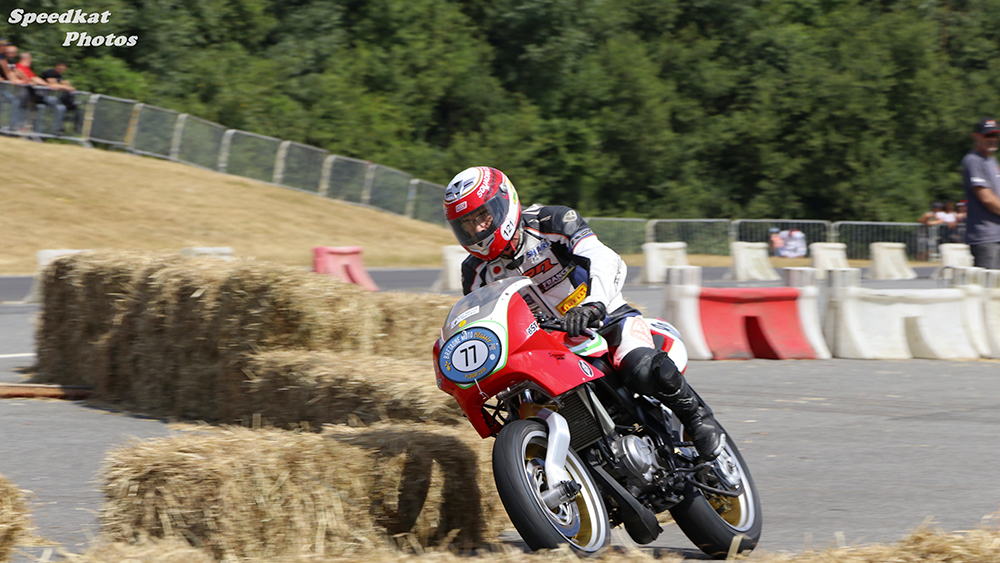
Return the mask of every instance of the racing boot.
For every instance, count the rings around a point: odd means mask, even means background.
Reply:
[[[725,440],[725,436],[710,409],[703,405],[698,397],[687,383],[683,375],[666,353],[649,348],[638,348],[628,353],[621,364],[620,369],[627,387],[638,393],[654,396],[675,413],[690,436],[701,459],[706,462],[712,461],[721,453]]]
[[[658,394],[657,398],[677,415],[692,440],[701,460],[708,462],[712,461],[722,452],[725,441],[725,435],[710,410],[703,406],[688,384],[682,379],[681,388],[671,395]]]

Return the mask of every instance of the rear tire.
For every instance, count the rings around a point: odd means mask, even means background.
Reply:
[[[707,493],[689,484],[684,491],[685,500],[669,510],[672,516],[686,536],[700,549],[707,554],[718,559],[726,558],[736,537],[741,536],[737,552],[748,552],[755,548],[760,538],[762,526],[762,518],[760,500],[752,477],[741,454],[727,432],[725,450],[716,463],[729,464],[730,470],[739,470],[739,479],[743,489],[741,496],[733,498]]]
[[[493,450],[493,471],[499,495],[512,522],[526,544],[533,550],[557,548],[561,544],[568,544],[572,550],[580,555],[594,555],[609,543],[610,533],[609,519],[601,494],[586,465],[572,449],[568,452],[565,468],[571,478],[583,487],[574,499],[553,510],[545,506],[540,497],[540,492],[548,489],[544,469],[545,454],[547,450],[547,427],[536,421],[518,420],[507,424],[498,435]]]

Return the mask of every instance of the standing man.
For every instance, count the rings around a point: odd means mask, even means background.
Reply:
[[[1000,145],[1000,128],[994,118],[984,118],[977,123],[972,134],[974,142],[973,149],[962,159],[963,180],[966,193],[967,209],[965,241],[970,247],[975,266],[990,269],[1000,269],[1000,167],[994,155]]]

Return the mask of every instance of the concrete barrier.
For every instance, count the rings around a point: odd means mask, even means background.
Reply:
[[[702,268],[697,266],[668,266],[665,270],[667,284],[666,288],[665,319],[679,331],[687,349],[689,358],[697,360],[711,360],[713,356],[705,338],[702,326],[699,305]]]
[[[964,312],[967,332],[971,341],[980,355],[987,358],[1000,358],[1000,270],[988,270],[972,267],[953,267],[951,271],[950,286],[964,290],[968,297],[964,305]]]
[[[980,357],[968,335],[966,313],[968,296],[966,291],[957,288],[876,290],[859,287],[860,269],[849,268],[829,270],[831,282],[824,331],[829,347],[834,357],[860,359],[908,359],[912,358],[949,359],[975,358]]]
[[[731,266],[726,278],[738,281],[767,281],[780,280],[780,276],[770,263],[769,256],[769,244],[763,242],[759,243],[735,241],[730,243]]]
[[[819,300],[820,290],[816,282],[818,273],[817,269],[800,267],[798,268],[782,268],[782,276],[786,286],[798,288],[800,292],[797,304],[800,324],[803,332],[818,359],[828,359],[832,357],[823,335],[820,312],[821,313]]]
[[[443,268],[438,278],[432,285],[431,290],[444,292],[449,291],[462,291],[461,278],[461,266],[463,262],[470,254],[460,245],[447,245],[442,248],[443,264]]]
[[[869,278],[875,280],[888,280],[911,279],[917,278],[916,272],[909,266],[906,255],[906,243],[888,242],[876,242],[870,244],[871,266],[869,270]]]
[[[833,269],[839,269],[850,268],[846,256],[846,244],[842,243],[816,242],[809,245],[811,260],[811,267],[817,270],[816,279],[823,280],[827,279],[827,272]]]
[[[666,276],[665,268],[669,266],[689,266],[686,250],[687,242],[675,242],[653,243],[644,243],[642,247],[645,258],[645,264],[640,277],[640,283],[664,283]]]
[[[971,252],[969,245],[960,243],[946,243],[938,246],[938,250],[941,258],[942,264],[935,271],[933,275],[933,279],[951,279],[952,271],[953,268],[970,268],[974,266],[974,258]]]
[[[346,282],[359,285],[370,291],[378,291],[378,287],[371,278],[364,266],[361,254],[363,249],[359,246],[343,247],[322,247],[314,247],[314,265],[313,272],[332,275]]]
[[[42,273],[53,261],[62,256],[89,251],[86,249],[44,249],[36,252],[36,257],[38,265],[35,277],[31,288],[28,295],[24,300],[25,303],[40,303],[42,299],[41,291],[42,281]]]
[[[215,257],[224,260],[232,260],[233,258],[234,251],[232,247],[185,247],[180,250],[181,255],[192,257],[204,257],[202,256]]]

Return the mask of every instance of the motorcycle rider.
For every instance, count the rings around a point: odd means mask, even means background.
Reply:
[[[491,167],[472,167],[461,172],[450,181],[444,192],[445,215],[458,241],[471,254],[462,263],[462,286],[465,294],[499,279],[523,275],[531,278],[550,307],[562,315],[566,331],[570,337],[579,336],[587,326],[599,326],[612,351],[612,364],[622,375],[626,386],[632,391],[656,397],[675,413],[687,429],[702,460],[711,461],[721,452],[725,439],[710,409],[702,405],[680,371],[666,353],[656,349],[649,326],[639,311],[628,305],[622,295],[626,274],[625,264],[617,253],[600,242],[580,215],[570,207],[533,205],[523,210],[514,186],[503,172]]]

